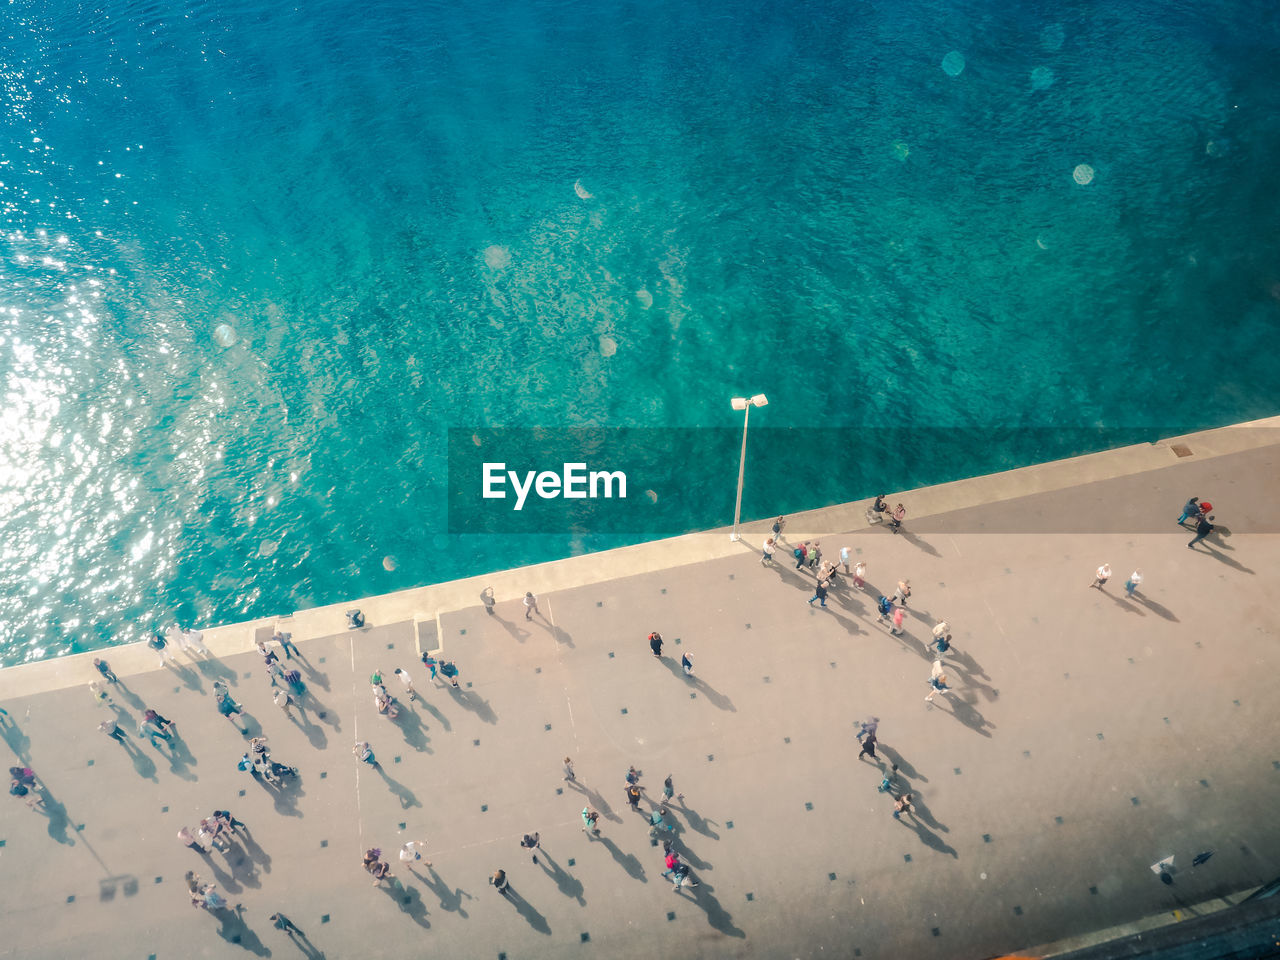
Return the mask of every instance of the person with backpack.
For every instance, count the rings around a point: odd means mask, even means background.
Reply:
[[[892,613],[893,609],[892,603],[888,597],[882,595],[877,598],[877,609],[879,614],[877,618],[877,623],[886,622]]]
[[[803,569],[807,559],[808,549],[808,542],[806,541],[798,545],[793,551],[793,556],[797,559],[796,568],[798,570]]]

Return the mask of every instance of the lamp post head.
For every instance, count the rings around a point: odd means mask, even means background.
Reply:
[[[745,410],[748,405],[748,400],[745,398],[731,398],[731,405],[733,410]]]
[[[750,397],[750,402],[753,406],[762,407],[768,404],[767,396],[763,394],[758,394]]]
[[[757,407],[761,407],[768,404],[767,397],[763,394],[753,395],[750,399],[737,397],[731,399],[731,405],[732,409],[741,411],[747,409],[748,405]]]

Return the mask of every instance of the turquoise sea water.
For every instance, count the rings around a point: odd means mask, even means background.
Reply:
[[[889,489],[1080,452],[1080,427],[1097,438],[1156,436],[1277,413],[1280,334],[1280,20],[1269,3],[729,3],[269,3],[264,0],[185,4],[13,0],[0,41],[5,110],[0,168],[0,370],[5,394],[0,430],[0,663],[15,663],[137,638],[158,621],[228,622],[550,558],[620,542],[586,532],[452,537],[446,515],[446,431],[501,426],[739,427],[727,398],[765,391],[742,511],[750,517],[872,495],[868,474]],[[681,464],[671,531],[729,523],[737,461],[718,437]],[[892,443],[847,443],[861,479],[794,437],[865,437],[877,427],[899,427]],[[929,437],[999,426],[1009,442],[934,452]]]

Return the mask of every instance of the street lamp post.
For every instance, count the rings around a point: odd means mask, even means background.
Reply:
[[[737,541],[741,539],[738,533],[744,476],[747,434],[750,408],[753,406],[762,407],[768,404],[767,398],[763,393],[747,398],[731,398],[731,405],[734,410],[744,410],[744,426],[739,469],[733,529],[730,535],[731,541]]]

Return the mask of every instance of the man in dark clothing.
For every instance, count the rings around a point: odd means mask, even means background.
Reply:
[[[874,732],[870,732],[862,741],[861,750],[858,759],[860,759],[865,755],[869,755],[872,760],[877,760],[876,751],[877,738]]]
[[[817,583],[815,595],[807,601],[811,605],[816,600],[821,600],[821,606],[825,607],[828,594],[828,582],[824,580]]]
[[[796,547],[793,553],[797,560],[796,569],[802,569],[806,562],[808,551],[808,542],[806,541]]]
[[[655,631],[649,634],[648,639],[652,652],[655,657],[660,658],[662,654],[662,640],[661,635]]]
[[[1197,522],[1196,531],[1196,536],[1187,546],[1194,549],[1194,545],[1204,539],[1211,532],[1215,529],[1215,525],[1209,522],[1215,518],[1211,516],[1207,518],[1202,515]]]

